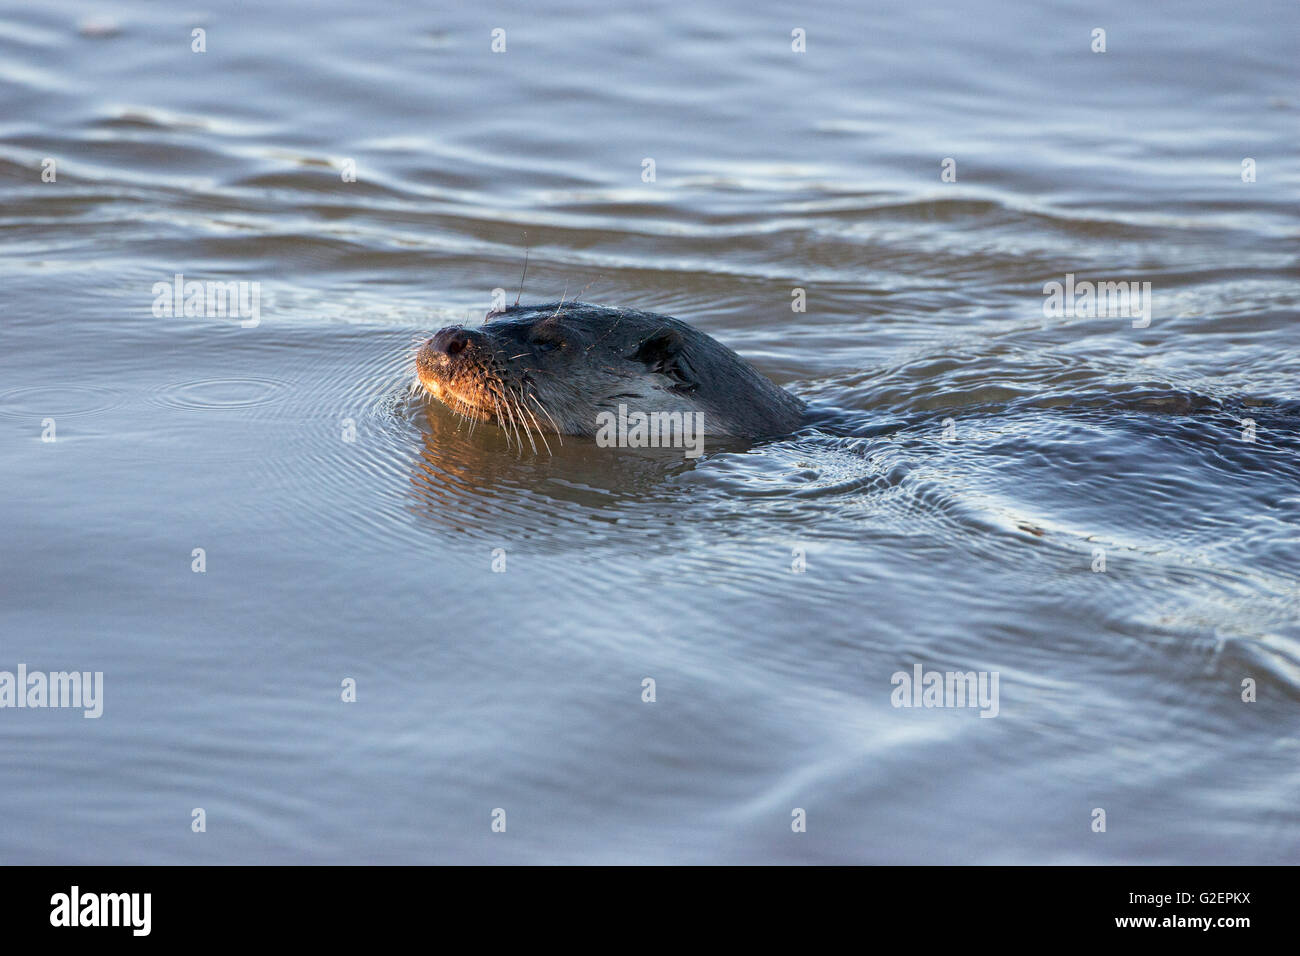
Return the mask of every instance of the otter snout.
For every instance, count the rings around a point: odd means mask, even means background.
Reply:
[[[453,358],[462,352],[475,338],[476,334],[459,326],[451,326],[439,330],[426,344],[424,349],[433,355]]]
[[[423,378],[433,374],[449,374],[457,358],[467,358],[469,352],[473,352],[472,344],[478,339],[482,338],[481,334],[458,326],[449,326],[440,330],[422,344],[417,353],[417,366]]]
[[[440,330],[420,346],[416,358],[417,373],[420,380],[433,395],[441,397],[444,389],[458,381],[464,383],[474,376],[474,370],[481,364],[485,354],[491,354],[491,350],[486,348],[486,339],[481,333],[458,326],[449,326]]]

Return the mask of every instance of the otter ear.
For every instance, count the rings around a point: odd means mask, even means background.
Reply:
[[[698,386],[695,376],[684,354],[684,338],[678,331],[671,329],[663,329],[655,333],[638,345],[632,358],[643,363],[652,371],[672,378],[676,383],[673,390],[684,391],[692,391]]]

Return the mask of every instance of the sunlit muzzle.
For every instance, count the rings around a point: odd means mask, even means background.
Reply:
[[[478,333],[456,326],[450,326],[440,330],[422,344],[416,355],[416,368],[420,381],[433,395],[441,397],[442,388],[456,373],[457,366],[474,352],[476,339],[480,337]]]

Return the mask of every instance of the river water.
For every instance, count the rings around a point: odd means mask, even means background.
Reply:
[[[0,562],[0,670],[103,672],[100,718],[54,708],[0,708],[0,860],[17,863],[468,862],[1295,863],[1300,842],[1300,464],[1297,5],[1293,3],[897,3],[504,4],[0,3]],[[673,314],[716,336],[813,405],[816,423],[780,441],[710,447],[701,459],[613,451],[574,439],[535,455],[410,393],[413,346],[445,324],[480,321],[499,288],[513,302],[528,249],[524,302],[571,298]],[[900,707],[895,674],[996,676],[989,707]],[[247,313],[185,315],[154,307],[176,275],[188,281],[248,283]],[[1052,313],[1045,285],[1137,282],[1150,310]]]

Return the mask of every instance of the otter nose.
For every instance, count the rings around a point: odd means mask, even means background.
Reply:
[[[428,346],[433,352],[443,354],[449,357],[453,357],[460,353],[471,342],[471,333],[457,325],[440,330],[429,341]]]

